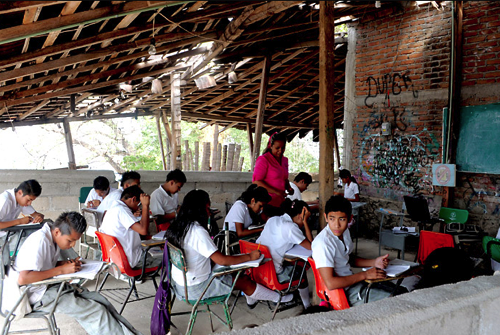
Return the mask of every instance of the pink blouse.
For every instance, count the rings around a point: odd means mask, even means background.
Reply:
[[[252,178],[252,182],[259,181],[263,181],[272,187],[278,190],[285,191],[285,181],[289,178],[288,165],[288,159],[283,156],[281,166],[279,163],[269,151],[257,158]],[[268,204],[272,206],[279,207],[284,200],[282,196],[273,193],[269,193],[273,199]]]

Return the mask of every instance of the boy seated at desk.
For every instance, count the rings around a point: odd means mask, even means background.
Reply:
[[[351,202],[340,195],[330,197],[325,206],[325,218],[327,225],[316,237],[312,243],[312,257],[327,289],[331,290],[342,288],[344,289],[350,306],[355,306],[363,303],[367,288],[367,284],[363,281],[387,278],[384,270],[387,266],[389,261],[388,254],[374,259],[365,259],[358,257],[353,257],[353,265],[357,267],[372,267],[371,269],[354,274],[351,270],[349,262],[349,258],[353,248],[353,244],[348,227],[348,223],[351,219],[352,209]],[[386,289],[373,285],[369,293],[369,301],[376,301],[390,296],[392,290]],[[390,287],[392,283],[385,283]]]
[[[108,179],[103,176],[99,176],[93,180],[93,189],[89,193],[87,197],[85,202],[88,208],[97,208],[106,196],[117,189],[113,188],[110,188],[110,184]]]
[[[40,184],[35,180],[28,180],[21,183],[17,188],[4,191],[0,196],[0,229],[2,229],[21,224],[27,224],[31,222],[36,223],[40,223],[44,220],[44,215],[35,211],[31,204],[41,193],[42,189]],[[22,218],[18,218],[21,212],[23,216]]]
[[[175,219],[179,206],[178,197],[178,193],[186,182],[187,180],[185,175],[179,168],[167,173],[166,182],[159,186],[159,188],[152,192],[151,197],[150,206],[152,215],[157,217],[157,225],[160,230],[167,230],[171,222]]]
[[[125,189],[122,194],[120,200],[116,201],[113,206],[109,209],[104,217],[102,224],[99,230],[103,233],[117,238],[122,246],[127,257],[129,263],[132,268],[138,267],[142,267],[143,256],[142,255],[141,239],[140,235],[148,235],[149,221],[149,212],[150,196],[144,193],[139,186],[135,185]],[[146,267],[153,267],[161,264],[161,258],[154,258],[148,253],[146,260]],[[136,217],[133,213],[139,211],[139,204],[142,204],[141,217]]]
[[[122,192],[129,187],[136,185],[140,188],[140,181],[141,177],[139,173],[134,171],[126,171],[122,176],[121,183],[121,187],[108,194],[100,204],[97,209],[97,210],[103,218],[106,213],[115,203],[121,199]],[[140,213],[136,213],[136,217],[140,215]]]
[[[60,251],[72,248],[85,230],[87,225],[83,216],[76,212],[67,212],[60,215],[53,225],[45,224],[42,228],[30,235],[20,249],[15,262],[14,269],[19,275],[17,281],[19,285],[26,285],[62,274],[71,274],[80,270],[81,264],[79,258],[71,260],[59,261]],[[88,334],[140,334],[132,325],[127,322],[103,296],[96,292],[91,292],[84,288],[66,284],[55,307],[55,312],[65,314],[76,319]],[[28,289],[28,298],[33,310],[49,312],[54,306],[59,284],[34,286]]]

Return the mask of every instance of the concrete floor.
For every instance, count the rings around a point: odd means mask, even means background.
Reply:
[[[252,311],[246,305],[244,297],[240,297],[232,315],[235,330],[257,325],[261,325],[269,322],[272,314],[267,305],[263,303],[258,304]],[[144,334],[150,334],[150,318],[154,298],[144,300],[128,304],[123,312],[123,316],[128,320],[140,331]],[[56,314],[56,320],[61,330],[61,334],[81,335],[86,333],[76,321],[62,314]],[[358,246],[358,256],[366,258],[373,258],[378,256],[378,242],[360,238]],[[205,313],[199,313],[194,329],[193,334],[208,334],[211,332],[209,318]],[[43,323],[38,320],[32,320],[24,319],[13,323],[11,330],[19,330],[29,328],[35,328]],[[302,313],[303,309],[300,305],[291,309],[277,314],[276,319],[284,319],[296,316]],[[183,334],[187,327],[189,320],[189,315],[184,316],[178,316],[172,318],[174,323]],[[110,277],[104,288],[127,287],[127,283]],[[139,291],[151,294],[154,294],[154,287],[152,281],[147,281],[138,286]],[[177,300],[174,305],[173,312],[184,311],[190,310],[188,304]],[[313,287],[314,279],[311,271],[308,271],[308,276],[311,294],[314,303],[316,295]],[[214,319],[214,329],[215,333],[229,330],[219,322]],[[416,255],[411,252],[407,252],[404,259],[413,261]],[[389,253],[391,258],[396,258],[398,252],[383,249],[383,253]],[[88,282],[86,286],[93,291],[95,282]],[[222,308],[216,306],[212,309],[218,312],[222,312]],[[119,308],[119,304],[114,302],[115,307]]]

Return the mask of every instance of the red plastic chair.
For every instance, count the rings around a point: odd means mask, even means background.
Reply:
[[[145,259],[147,252],[144,255],[143,267],[139,269],[130,268],[130,264],[124,251],[119,241],[116,237],[100,232],[96,232],[102,251],[102,258],[104,262],[111,262],[117,265],[121,273],[129,277],[129,282],[130,288],[122,304],[122,306],[119,312],[121,314],[130,297],[133,290],[136,297],[135,301],[143,300],[154,296],[155,295],[146,296],[142,295],[140,298],[136,288],[136,281],[141,281],[147,277],[151,277],[155,287],[155,293],[158,288],[155,278],[159,271],[160,267],[156,266],[157,267],[145,268]],[[98,292],[100,292],[109,275],[109,271],[105,276],[99,287]],[[119,302],[116,297],[105,293],[105,296],[118,302]],[[111,289],[104,291],[122,290],[124,289]]]
[[[344,289],[340,289],[328,290],[325,285],[323,280],[317,268],[314,260],[309,256],[308,261],[311,266],[315,280],[316,292],[319,298],[325,301],[335,310],[342,310],[350,308]]]
[[[453,235],[441,233],[436,232],[421,230],[420,235],[419,246],[417,256],[417,261],[423,265],[428,255],[436,249],[444,247],[455,247]]]
[[[272,316],[272,320],[273,320],[280,306],[282,297],[298,289],[299,285],[302,280],[302,277],[296,280],[290,279],[290,281],[286,283],[279,283],[271,254],[267,246],[258,244],[243,240],[239,240],[240,248],[240,253],[249,253],[253,250],[259,249],[264,258],[271,259],[258,267],[250,269],[250,274],[254,281],[266,287],[279,293],[280,297]]]

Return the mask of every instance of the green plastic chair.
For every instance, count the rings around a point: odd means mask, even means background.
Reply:
[[[85,204],[86,199],[88,196],[88,195],[93,188],[92,186],[88,187],[81,187],[80,190],[79,203],[79,207],[80,211],[81,209],[82,204]]]
[[[441,207],[439,214],[439,218],[443,219],[444,220],[446,224],[456,222],[464,224],[467,222],[469,213],[468,210],[451,208]]]
[[[191,312],[183,312],[173,313],[170,315],[182,315],[190,313],[190,319],[186,333],[189,335],[192,333],[198,312],[208,312],[213,333],[214,331],[212,320],[212,315],[214,315],[220,322],[231,330],[233,326],[228,304],[229,299],[240,274],[241,274],[242,270],[239,271],[235,277],[229,294],[222,296],[213,297],[206,299],[202,299],[205,293],[214,279],[219,276],[234,272],[234,270],[226,270],[223,268],[218,271],[214,271],[212,276],[198,300],[189,300],[187,288],[187,280],[186,276],[187,270],[187,265],[185,261],[184,255],[182,250],[168,243],[168,248],[170,263],[182,271],[184,279],[184,290],[185,302],[192,306]],[[223,306],[225,316],[225,320],[211,310],[209,305],[222,304]],[[197,310],[200,305],[205,305],[208,310]]]
[[[490,236],[484,236],[482,242],[483,249],[486,254],[492,259],[498,262],[500,262],[500,239],[495,238]]]

